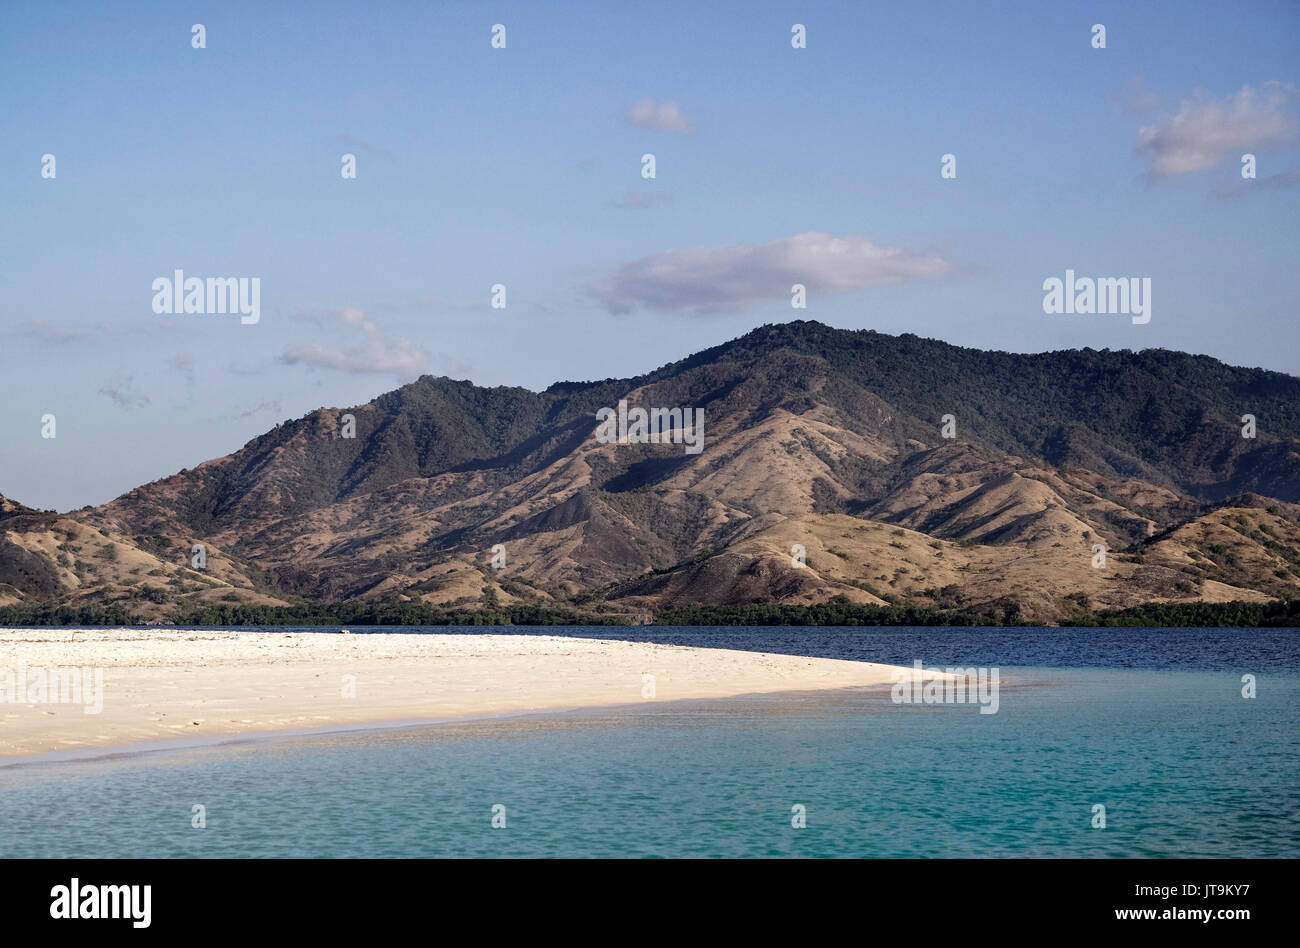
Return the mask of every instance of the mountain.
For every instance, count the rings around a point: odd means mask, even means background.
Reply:
[[[1176,601],[1261,601],[1300,593],[1300,379],[1177,352],[1076,350],[1026,355],[974,350],[914,336],[846,331],[804,321],[769,326],[636,378],[556,383],[541,393],[426,376],[353,409],[320,409],[277,426],[233,453],[136,489],[101,507],[56,516],[5,502],[0,509],[0,604],[125,604],[159,621],[213,603],[283,604],[363,598],[472,608],[520,603],[566,606],[636,619],[690,604],[862,602],[1020,613],[1037,621],[1056,622],[1081,609]],[[622,400],[634,407],[704,409],[704,449],[693,455],[680,444],[602,444],[595,436],[598,411]],[[205,547],[205,569],[192,569],[193,545]],[[1095,543],[1107,547],[1105,567],[1093,568]],[[1243,415],[1255,416],[1255,437],[1243,437]],[[505,549],[505,568],[489,565],[496,545]]]

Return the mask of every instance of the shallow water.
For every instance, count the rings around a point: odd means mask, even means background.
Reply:
[[[976,705],[895,704],[888,687],[672,703],[338,734],[249,740],[172,751],[0,768],[0,854],[7,856],[161,857],[166,856],[1300,856],[1300,658],[1292,630],[1021,630],[907,629],[732,629],[545,630],[861,658],[902,663],[1000,665],[999,712],[981,715]],[[1242,698],[1241,674],[1258,675],[1257,698]],[[206,829],[191,827],[193,805],[206,807]],[[806,807],[806,828],[791,827],[794,805]],[[1106,828],[1093,828],[1094,804],[1105,805]],[[492,828],[495,804],[505,806],[505,828]]]

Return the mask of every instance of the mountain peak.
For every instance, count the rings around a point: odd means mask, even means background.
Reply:
[[[140,547],[133,572],[105,573],[94,587],[97,559],[62,574],[41,557],[64,541],[40,537],[46,521],[11,516],[11,562],[22,566],[27,590],[49,590],[56,577],[70,601],[109,594],[152,570],[183,569],[191,545],[204,543],[217,585],[194,587],[188,595],[264,601],[402,596],[461,607],[481,601],[591,602],[643,611],[692,602],[817,601],[841,594],[857,602],[914,601],[936,589],[959,588],[973,608],[1014,599],[1044,620],[1061,615],[1061,598],[1084,580],[1092,601],[1117,605],[1194,595],[1211,579],[1244,598],[1299,592],[1300,567],[1274,549],[1289,539],[1300,491],[1300,379],[1157,349],[1138,353],[1084,350],[1014,355],[801,320],[769,325],[634,378],[555,383],[541,392],[428,376],[351,409],[322,409],[270,430],[234,453],[129,492],[106,506],[70,515],[103,551]],[[703,451],[694,455],[677,443],[606,443],[594,437],[597,413],[625,399],[638,408],[703,412]],[[1125,564],[1129,585],[1104,584],[1078,565],[1099,539],[1115,552],[1151,541],[1167,552],[1158,570]],[[813,572],[788,575],[791,546],[806,548]],[[483,559],[500,544],[509,566],[497,575]],[[1183,548],[1201,535],[1212,538],[1198,560]],[[1255,437],[1243,437],[1241,415],[1257,417]],[[1012,562],[1037,579],[1027,586],[1009,570]],[[0,510],[26,509],[1,499]]]

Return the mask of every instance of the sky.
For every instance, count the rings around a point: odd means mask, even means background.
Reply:
[[[357,405],[425,374],[540,390],[555,381],[634,376],[765,324],[799,318],[1023,353],[1068,348],[1171,348],[1300,375],[1295,283],[1300,204],[1300,2],[1009,3],[691,2],[129,3],[3,3],[0,12],[0,493],[32,506],[70,511],[232,451],[276,424],[321,407]],[[1151,279],[1151,319],[1044,312],[1044,281],[1077,277]],[[258,278],[261,317],[155,312],[155,279]],[[805,309],[791,306],[792,284],[807,286]],[[1245,153],[1256,156],[1255,179],[1240,173]],[[355,156],[355,178],[343,177],[343,155]],[[492,306],[495,285],[505,286],[505,308]]]

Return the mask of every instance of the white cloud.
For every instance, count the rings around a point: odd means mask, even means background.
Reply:
[[[319,343],[287,349],[278,359],[283,364],[301,364],[353,373],[390,373],[401,376],[419,375],[429,365],[429,354],[405,338],[391,339],[384,336],[373,321],[367,319],[363,311],[352,306],[332,314],[336,319],[347,325],[361,329],[365,338],[360,344],[352,346],[332,346]],[[322,314],[309,314],[304,317],[314,322],[323,322]]]
[[[1295,85],[1266,81],[1258,90],[1245,86],[1235,94],[1217,100],[1201,94],[1182,103],[1177,114],[1139,130],[1135,147],[1148,158],[1150,175],[1154,178],[1168,178],[1214,168],[1230,156],[1237,158],[1243,153],[1269,150],[1286,146],[1296,139],[1297,123],[1293,107],[1298,91]]]
[[[587,288],[612,313],[626,313],[639,306],[660,311],[691,310],[699,312],[735,310],[761,300],[790,298],[792,284],[803,283],[811,296],[822,296],[915,279],[940,279],[950,275],[952,265],[936,255],[872,244],[859,236],[833,237],[824,233],[812,232],[766,243],[692,248],[664,252],[624,264]]]
[[[635,126],[656,130],[688,133],[696,130],[697,124],[685,116],[676,101],[669,101],[657,104],[653,99],[647,97],[639,100],[631,105],[624,114],[625,120]]]

